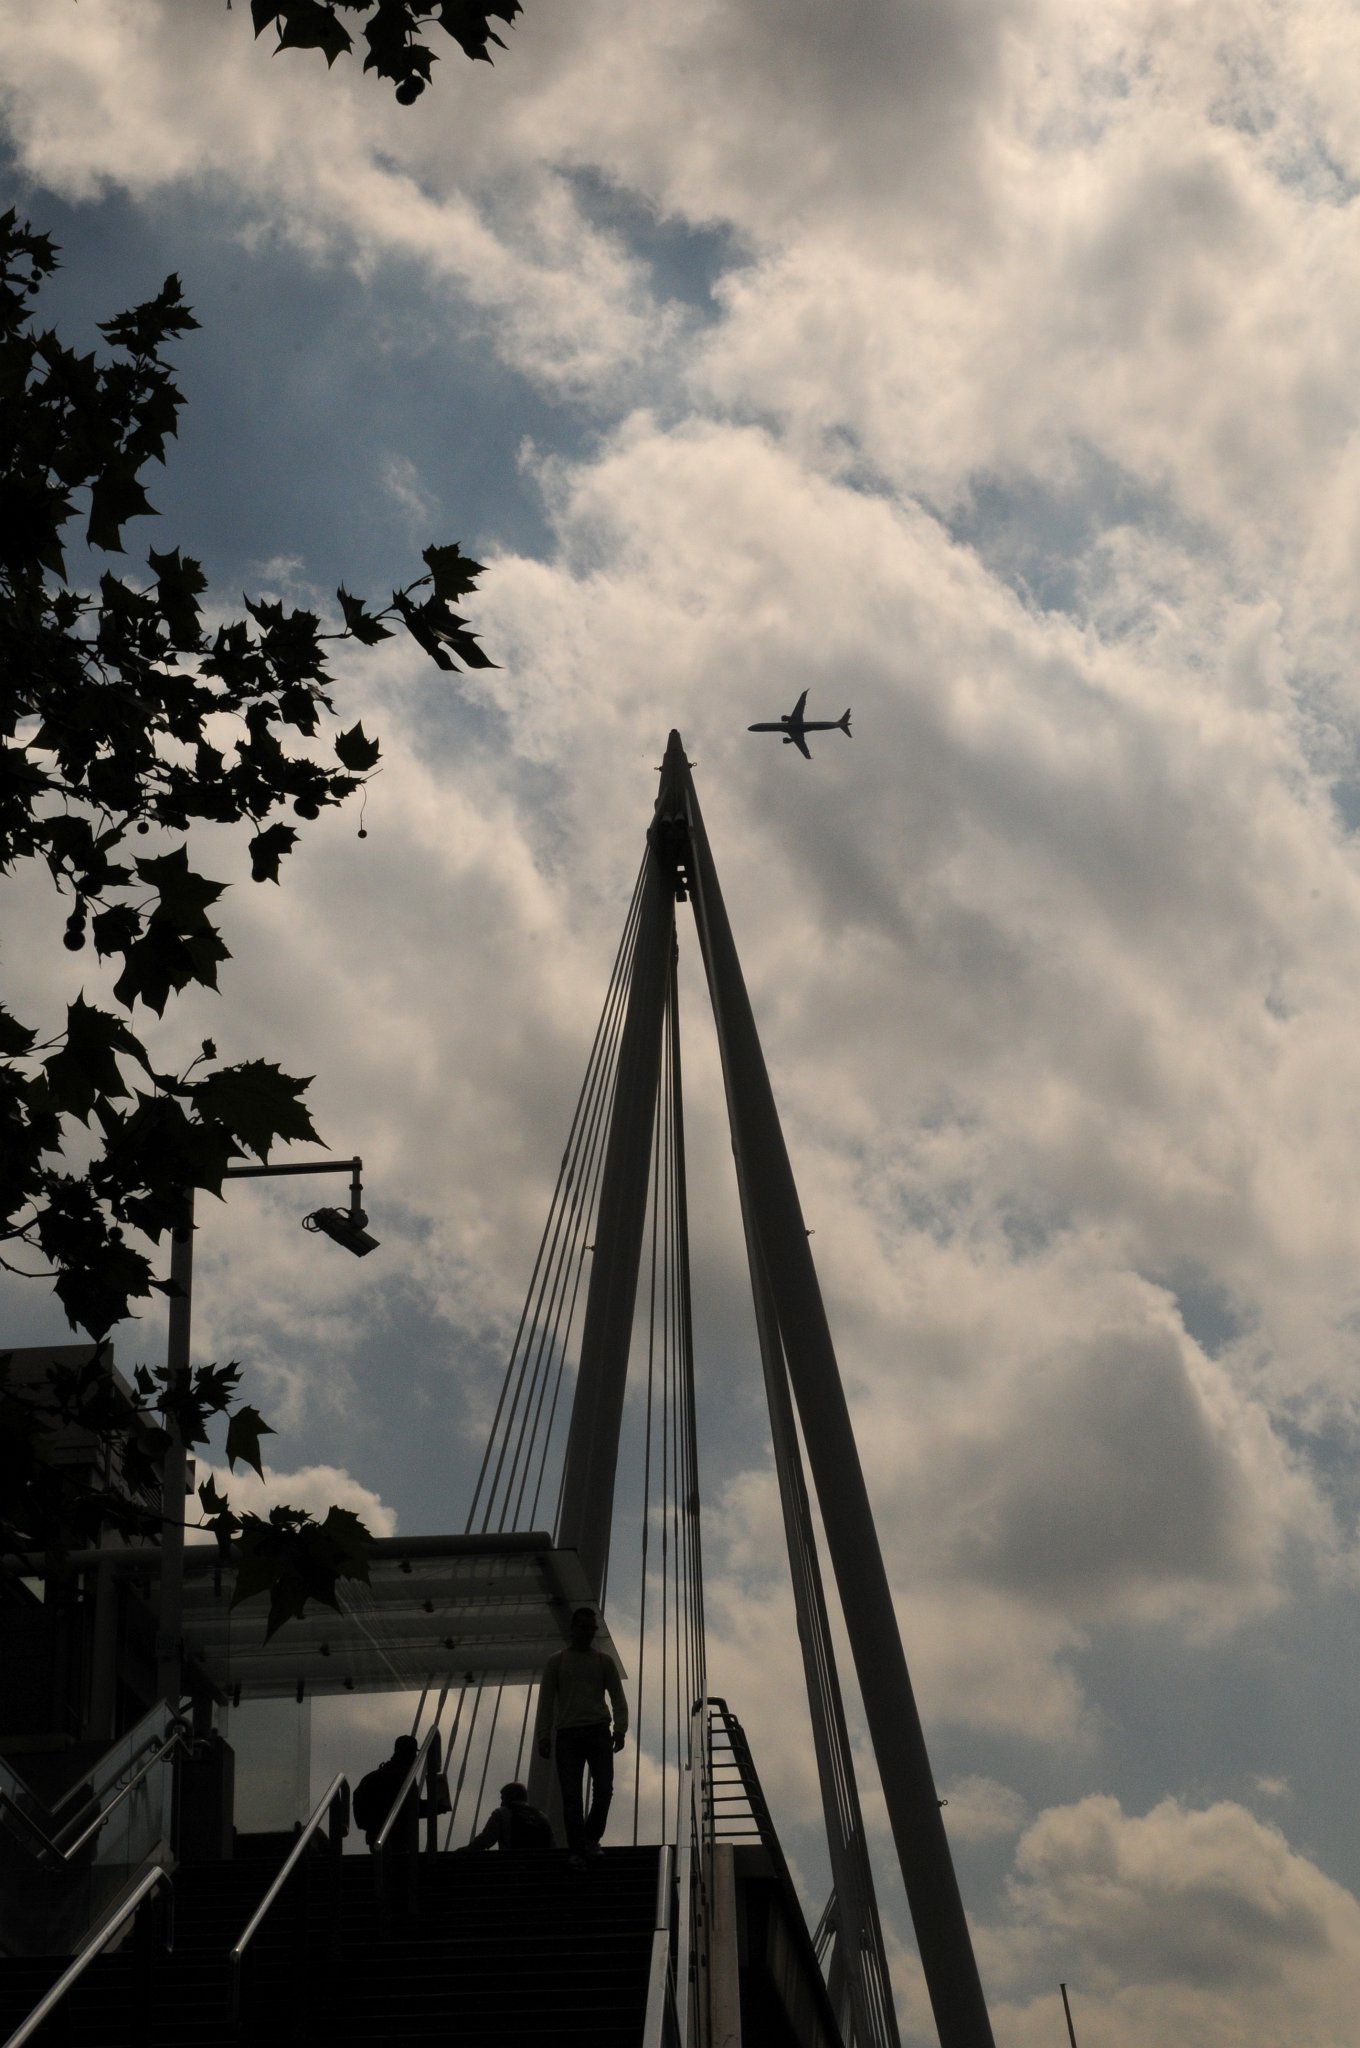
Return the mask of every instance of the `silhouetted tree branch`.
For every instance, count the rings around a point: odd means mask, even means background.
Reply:
[[[337,57],[355,50],[355,39],[343,17],[364,17],[353,24],[367,48],[363,68],[393,81],[397,102],[408,105],[415,101],[429,84],[437,53],[422,37],[431,28],[443,29],[469,60],[491,61],[489,44],[504,49],[504,41],[492,28],[493,21],[510,27],[521,11],[519,0],[490,0],[490,5],[471,4],[471,0],[446,0],[432,7],[423,0],[250,0],[256,36],[273,27],[277,32],[276,52],[289,48],[321,50],[329,67]]]

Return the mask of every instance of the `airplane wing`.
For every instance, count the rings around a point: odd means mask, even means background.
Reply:
[[[788,736],[794,745],[795,744],[806,759],[811,760],[811,753],[801,732],[791,731]]]
[[[789,716],[790,723],[796,725],[802,718],[808,692],[805,688]]]

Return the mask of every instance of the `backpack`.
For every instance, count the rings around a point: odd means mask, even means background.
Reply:
[[[378,1767],[364,1776],[354,1788],[351,1805],[352,1818],[357,1829],[366,1834],[380,1830],[385,1820],[390,1802],[382,1767]]]
[[[508,1818],[508,1839],[506,1846],[512,1849],[549,1849],[555,1845],[550,1821],[538,1808],[519,1802],[505,1807]]]

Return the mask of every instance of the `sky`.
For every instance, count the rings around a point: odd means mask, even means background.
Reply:
[[[492,68],[447,55],[413,109],[349,63],[271,54],[220,0],[10,0],[0,11],[0,144],[8,192],[65,251],[48,312],[72,341],[178,272],[203,327],[174,348],[188,409],[130,553],[177,544],[201,559],[224,612],[246,591],[331,606],[337,583],[381,599],[433,540],[457,540],[489,568],[469,614],[498,668],[448,680],[401,642],[339,664],[341,709],[384,740],[359,842],[353,809],[318,821],[271,887],[251,888],[228,836],[199,850],[228,891],[223,996],[186,1002],[155,1041],[312,1072],[315,1121],[337,1154],[361,1153],[378,1254],[360,1263],[298,1231],[297,1184],[249,1184],[200,1219],[193,1313],[200,1355],[238,1358],[268,1419],[272,1496],[357,1505],[380,1531],[461,1528],[493,1386],[522,1300],[673,727],[684,737],[780,1104],[999,2045],[1059,2044],[1064,1979],[1082,2047],[1346,2048],[1360,1963],[1360,1849],[1353,1817],[1360,1339],[1360,697],[1355,679],[1360,518],[1360,20],[1332,0],[1103,0],[763,1],[531,0]],[[759,1381],[714,1044],[681,911],[711,1683],[738,1711],[814,1913],[818,1801]],[[59,1016],[82,970],[38,888],[11,893],[3,952],[11,1009]],[[933,2038],[867,1760],[865,1793],[906,2040]],[[745,729],[809,691],[809,715],[854,716],[806,761]],[[68,1335],[43,1287],[6,1284],[8,1342]],[[314,1766],[390,1730],[392,1702],[319,1730]],[[120,1363],[160,1354],[153,1314],[115,1333]]]

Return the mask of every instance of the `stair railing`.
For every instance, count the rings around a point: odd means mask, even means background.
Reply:
[[[111,1745],[74,1787],[49,1807],[41,1803],[17,1773],[5,1772],[0,1783],[0,1825],[6,1838],[55,1883],[41,1892],[24,1884],[21,1872],[12,1868],[6,1878],[5,1908],[13,1953],[67,1957],[77,1953],[152,1863],[174,1866],[171,1838],[175,1765],[191,1738],[187,1725],[162,1700]]]
[[[709,1738],[709,1702],[703,1697],[695,1702],[691,1717],[688,1760],[681,1774],[677,1797],[675,1847],[664,1854],[658,1882],[665,1887],[666,1916],[663,1921],[659,1903],[651,1985],[665,1984],[665,1996],[649,1994],[645,2048],[703,2048],[711,2034],[707,2011],[707,1968],[712,1916],[711,1870],[715,1830]],[[665,1960],[664,1981],[661,1974],[661,1957]]]
[[[102,1829],[112,1814],[148,1775],[175,1751],[186,1745],[191,1731],[187,1723],[177,1720],[171,1723],[173,1731],[154,1751],[133,1775],[69,1844],[61,1847],[61,1837],[81,1819],[79,1813],[52,1837],[32,1815],[0,1783],[0,1807],[11,1830],[16,1817],[33,1841],[33,1852],[39,1860],[47,1859],[59,1865],[69,1865],[88,1841]]]
[[[338,1863],[350,1822],[350,1790],[347,1776],[339,1772],[331,1782],[300,1831],[288,1855],[229,1954],[231,1977],[231,2009],[233,2021],[240,2018],[244,1959],[253,1940],[324,1821],[328,1820],[329,1861],[338,1902],[339,1878]],[[339,1953],[339,1920],[338,1911],[331,1915],[331,1940],[333,1953]]]
[[[677,1833],[674,1895],[676,1903],[672,1992],[676,2010],[676,2031],[679,2048],[688,2048],[692,2004],[691,1971],[694,1954],[695,1917],[690,1911],[690,1900],[699,1859],[696,1854],[701,1834],[696,1824],[695,1773],[692,1762],[682,1771],[677,1799]]]
[[[676,2003],[676,1982],[673,1973],[672,1927],[675,1890],[675,1858],[673,1845],[666,1844],[660,1849],[653,1938],[642,2041],[644,2048],[679,2048],[680,2039]]]
[[[165,1925],[164,1945],[168,1952],[173,1946],[173,1880],[165,1868],[157,1863],[144,1872],[129,1894],[118,1904],[91,1936],[60,1978],[52,1985],[25,2019],[4,2044],[2,2048],[22,2048],[76,1983],[93,1961],[114,1938],[151,1893],[162,1883],[168,1888],[170,1908]]]

